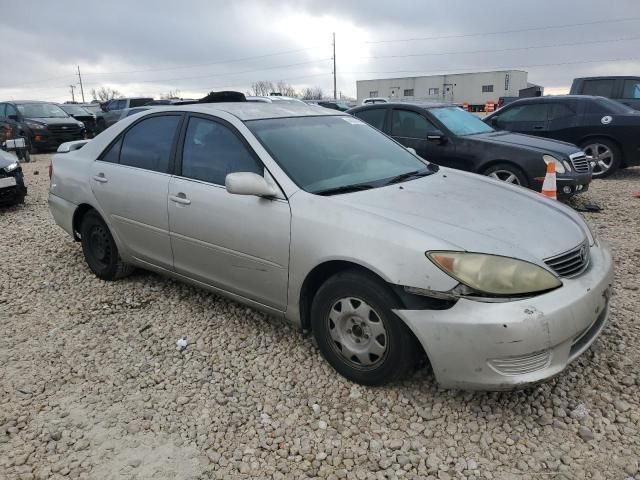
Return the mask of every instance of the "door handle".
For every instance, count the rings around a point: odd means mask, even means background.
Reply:
[[[172,201],[179,204],[185,205],[189,205],[191,204],[191,200],[187,199],[185,194],[181,192],[176,195],[170,195],[169,198]]]
[[[544,128],[544,126],[534,126],[534,130],[543,130]]]
[[[104,175],[104,173],[99,173],[99,174],[92,177],[93,179],[94,180],[100,183],[107,183],[108,181],[108,180]]]

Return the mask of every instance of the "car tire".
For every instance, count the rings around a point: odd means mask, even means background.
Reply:
[[[88,211],[83,218],[80,230],[82,247],[86,262],[93,273],[98,277],[104,280],[113,281],[124,277],[130,274],[133,270],[132,266],[123,262],[119,255],[117,246],[106,224],[96,211]]]
[[[497,164],[494,164],[483,172],[484,175],[508,183],[528,188],[529,186],[529,182],[526,176],[522,170],[516,166],[508,163],[501,163]]]
[[[592,138],[585,141],[581,144],[581,148],[588,157],[595,157],[596,164],[593,168],[592,178],[605,178],[613,174],[620,167],[622,154],[620,149],[615,143],[608,139],[604,138]]]
[[[322,354],[338,373],[351,381],[365,385],[381,385],[400,378],[412,372],[418,360],[420,349],[415,338],[403,321],[393,313],[392,309],[397,307],[398,302],[393,293],[384,283],[373,276],[356,270],[347,270],[332,276],[319,288],[312,302],[311,317],[312,331]]]

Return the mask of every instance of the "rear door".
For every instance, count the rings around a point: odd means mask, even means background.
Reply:
[[[128,253],[140,261],[171,270],[173,261],[168,229],[167,195],[178,129],[183,116],[179,112],[145,117],[131,126],[112,143],[92,166],[91,186],[98,203],[114,232]]]
[[[550,138],[567,141],[573,143],[577,140],[574,133],[579,126],[579,118],[577,114],[577,103],[572,101],[556,101],[554,102],[549,102],[547,136]]]
[[[286,197],[272,199],[230,194],[225,187],[226,174],[237,172],[249,172],[269,176],[260,160],[238,131],[224,119],[191,114],[185,129],[183,144],[179,151],[177,175],[170,180],[168,199],[170,232],[176,272],[283,312],[286,308],[287,295],[291,213]]]
[[[504,111],[495,117],[495,121],[494,125],[499,129],[526,134],[540,136],[548,136],[548,116],[549,104],[545,103],[528,103],[524,104],[516,105],[506,107]]]

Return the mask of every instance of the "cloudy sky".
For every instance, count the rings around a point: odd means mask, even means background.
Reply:
[[[255,80],[287,81],[297,88],[320,86],[327,94],[332,92],[331,34],[336,31],[338,90],[355,97],[356,79],[364,79],[515,68],[529,71],[529,81],[545,86],[547,93],[566,93],[574,76],[640,73],[640,0],[538,0],[530,2],[509,0],[384,0],[309,0],[289,1],[225,0],[127,0],[92,1],[0,0],[0,36],[3,40],[0,100],[13,98],[64,101],[71,98],[69,85],[78,83],[76,68],[81,65],[86,101],[92,88],[108,86],[126,95],[156,96],[177,88],[183,97],[198,97],[211,90],[232,89],[247,91]]]

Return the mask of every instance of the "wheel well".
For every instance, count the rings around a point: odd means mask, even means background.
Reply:
[[[73,235],[75,240],[78,241],[80,240],[79,230],[82,220],[88,211],[95,210],[91,205],[86,204],[82,204],[75,210],[72,221]]]
[[[303,283],[301,289],[299,303],[301,323],[303,330],[307,331],[311,329],[311,306],[316,293],[321,286],[327,279],[341,271],[348,270],[359,270],[363,272],[374,276],[386,284],[387,282],[378,275],[370,270],[357,264],[347,261],[340,261],[339,260],[326,262],[317,266],[308,274]]]
[[[509,165],[515,168],[523,174],[529,183],[531,183],[531,179],[525,170],[524,170],[519,166],[515,163],[509,160],[495,159],[484,163],[481,167],[477,169],[477,173],[484,175],[487,170],[492,167],[499,164],[504,164]]]
[[[611,137],[606,135],[598,134],[592,134],[588,135],[581,139],[578,145],[581,147],[585,142],[594,140],[598,139],[602,139],[612,143],[618,148],[620,155],[620,166],[626,166],[626,162],[625,158],[624,151],[620,143]]]

